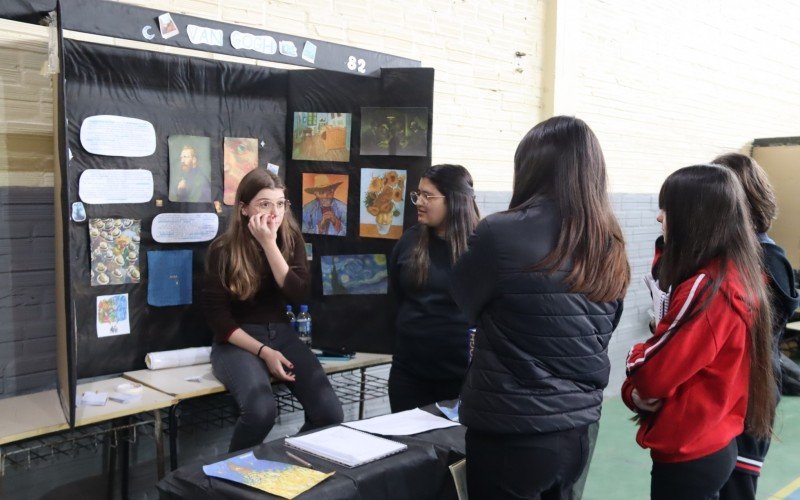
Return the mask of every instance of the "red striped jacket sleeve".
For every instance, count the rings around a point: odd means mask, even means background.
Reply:
[[[628,375],[623,391],[623,396],[630,407],[630,394],[635,387],[642,398],[666,398],[671,396],[676,388],[688,380],[696,373],[713,361],[719,349],[714,332],[715,328],[709,321],[707,312],[726,299],[719,292],[704,312],[691,317],[692,311],[702,300],[701,294],[708,279],[706,275],[700,274],[681,284],[674,290],[667,313],[656,328],[656,333],[646,342],[634,345],[629,353],[626,366]],[[690,317],[678,330],[674,328],[677,323]]]

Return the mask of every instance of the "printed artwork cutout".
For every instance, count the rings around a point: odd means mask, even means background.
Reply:
[[[388,275],[386,254],[364,254],[356,255],[321,256],[323,295],[351,295],[386,294],[388,290]]]
[[[303,177],[302,210],[302,233],[335,236],[347,236],[347,204],[349,185],[349,175],[305,173]]]
[[[168,39],[179,34],[180,32],[177,26],[169,13],[164,13],[158,16],[160,32],[163,39]]]
[[[361,109],[360,155],[417,156],[426,156],[428,151],[427,137],[428,133],[428,108],[384,108],[369,107]]]
[[[246,485],[259,490],[287,499],[292,499],[333,475],[333,472],[327,473],[295,465],[256,458],[252,451],[215,463],[203,466],[203,471],[207,476],[220,478]]]
[[[168,137],[170,174],[168,200],[175,202],[212,202],[211,190],[210,141],[209,137],[177,135]]]
[[[224,152],[224,164],[223,168],[224,176],[224,185],[223,202],[227,205],[233,205],[235,201],[235,197],[236,191],[241,180],[245,175],[256,168],[258,164],[258,140],[253,138],[237,138],[225,137],[223,146]]]
[[[110,295],[98,296],[96,300],[97,307],[96,328],[98,337],[103,337],[130,334],[130,327],[128,301],[128,294]]]
[[[348,162],[350,158],[351,114],[344,113],[294,112],[293,140],[292,159],[299,160]]]
[[[90,253],[91,263],[91,286],[99,286],[135,283],[140,281],[139,259],[140,237],[140,220],[134,219],[99,218],[89,220]]]
[[[359,236],[364,237],[394,239],[398,239],[402,236],[407,174],[405,170],[394,170],[363,168],[361,172],[361,198]]]

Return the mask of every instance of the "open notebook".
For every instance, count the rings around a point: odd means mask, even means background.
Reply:
[[[347,467],[355,467],[407,450],[407,445],[341,426],[337,426],[297,437],[286,438],[285,442],[288,447],[294,448]]]

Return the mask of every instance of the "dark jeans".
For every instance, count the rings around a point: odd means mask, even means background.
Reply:
[[[755,500],[758,480],[763,463],[771,443],[770,439],[759,439],[744,433],[736,438],[738,451],[737,464],[728,480],[720,491],[720,500]]]
[[[431,380],[418,378],[405,369],[393,364],[390,371],[388,386],[390,405],[392,413],[403,411],[447,400],[458,399],[463,380],[460,379],[452,380]]]
[[[211,361],[214,375],[223,383],[234,398],[239,408],[240,414],[235,427],[229,448],[231,452],[255,446],[263,442],[274,424],[277,412],[276,403],[272,391],[269,372],[265,362],[254,355],[232,344],[225,343],[212,346]],[[294,366],[296,382],[285,384],[301,404],[305,412],[306,422],[301,431],[343,422],[342,406],[317,358],[300,340],[288,324],[279,323],[267,325],[242,325],[243,330],[269,347],[281,352]]]
[[[583,470],[589,454],[588,427],[583,427],[565,431],[540,434],[506,435],[478,432],[468,428],[466,434],[467,478],[469,496],[471,500],[536,499],[549,500],[567,500],[571,498],[573,485]]]
[[[651,500],[707,500],[719,498],[719,491],[728,479],[735,466],[737,454],[737,445],[734,438],[726,447],[712,454],[691,461],[672,463],[653,462],[651,477]]]

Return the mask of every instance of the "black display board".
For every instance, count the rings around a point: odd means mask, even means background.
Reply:
[[[258,153],[261,168],[269,162],[281,166],[298,220],[301,215],[302,172],[347,173],[350,177],[347,237],[305,236],[314,248],[310,308],[314,322],[314,344],[375,352],[392,352],[392,299],[389,295],[323,296],[320,274],[320,255],[390,253],[395,241],[358,237],[360,169],[365,167],[407,170],[409,191],[415,187],[423,170],[430,165],[430,135],[432,127],[433,69],[384,69],[378,79],[318,70],[289,71],[147,52],[69,40],[63,44],[66,127],[66,144],[72,157],[62,166],[67,207],[77,200],[80,175],[88,169],[147,169],[154,175],[154,197],[148,203],[95,205],[85,204],[88,218],[112,217],[141,219],[140,284],[90,286],[89,221],[74,222],[66,212],[62,219],[70,281],[66,305],[74,314],[74,323],[67,326],[77,348],[70,365],[77,368],[78,379],[144,368],[145,353],[212,343],[198,301],[207,244],[162,244],[154,241],[150,231],[153,218],[160,213],[217,212],[212,203],[175,203],[168,201],[169,135],[197,135],[211,138],[212,198],[222,201],[223,137],[252,137],[264,142]],[[429,107],[428,151],[425,157],[359,157],[360,108],[366,106]],[[351,157],[348,163],[291,161],[293,111],[352,112]],[[93,115],[118,115],[150,121],[156,129],[157,146],[154,155],[138,158],[93,155],[84,150],[79,139],[82,120]],[[193,304],[188,306],[154,307],[147,305],[147,250],[193,250]],[[96,297],[128,293],[131,334],[98,338],[96,330]],[[414,223],[415,213],[406,195],[405,229]],[[219,230],[224,230],[231,208],[223,205]]]
[[[293,124],[292,113],[298,111],[322,111],[352,113],[352,131],[350,161],[346,163],[290,160],[286,181],[292,197],[301,195],[303,173],[329,173],[349,175],[347,237],[304,235],[306,241],[313,245],[314,257],[312,264],[312,298],[310,308],[314,322],[314,345],[358,351],[391,353],[393,345],[394,300],[391,295],[339,295],[323,296],[320,263],[320,255],[384,254],[388,257],[397,240],[374,238],[359,237],[359,213],[362,203],[360,188],[362,168],[388,169],[407,172],[407,183],[403,227],[407,228],[416,223],[416,212],[408,197],[408,191],[415,189],[424,170],[431,165],[430,145],[432,125],[434,70],[429,68],[383,69],[380,79],[358,78],[327,71],[294,71],[289,74],[287,137],[291,137]],[[361,107],[428,107],[427,156],[360,156]]]

